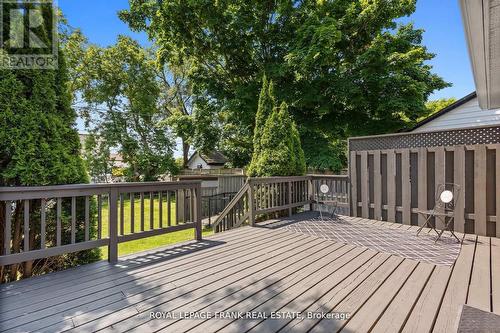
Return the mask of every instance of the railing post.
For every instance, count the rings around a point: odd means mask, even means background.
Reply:
[[[194,212],[195,230],[195,238],[198,242],[202,240],[202,218],[201,220],[202,212],[202,206],[201,183],[200,183],[196,185],[195,190],[195,208]]]
[[[291,187],[292,182],[290,181],[288,181],[288,194],[288,206],[289,204],[288,213],[289,218],[292,214],[292,206],[291,208],[292,200],[292,190],[291,192],[292,186]]]
[[[251,226],[255,226],[255,215],[254,196],[253,185],[250,179],[249,179],[248,183],[249,185],[248,194],[249,214],[249,221]]]
[[[109,197],[109,234],[108,257],[108,261],[113,264],[118,261],[118,209],[117,203],[118,197],[118,188],[110,188]]]

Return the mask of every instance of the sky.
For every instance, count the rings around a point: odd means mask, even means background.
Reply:
[[[467,49],[458,0],[417,0],[417,10],[411,16],[398,20],[403,23],[413,22],[414,26],[425,30],[423,37],[423,43],[436,57],[428,63],[433,66],[433,72],[438,74],[446,81],[452,83],[451,87],[435,92],[429,99],[447,98],[454,97],[458,99],[475,90],[471,67]],[[126,35],[134,38],[144,45],[150,45],[146,34],[133,32],[129,29],[128,25],[119,20],[117,13],[120,9],[128,9],[128,0],[58,0],[58,4],[67,18],[70,25],[81,29],[90,42],[104,46],[115,44],[118,35]],[[178,150],[176,156],[180,155]]]

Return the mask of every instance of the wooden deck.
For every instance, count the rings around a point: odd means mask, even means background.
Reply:
[[[101,262],[61,272],[0,286],[0,332],[53,332],[60,331],[89,332],[93,331],[114,332],[134,331],[139,332],[243,332],[247,331],[264,332],[333,332],[337,331],[354,332],[454,332],[462,304],[467,304],[488,311],[500,313],[500,239],[465,235],[460,254],[454,266],[437,266],[376,252],[372,250],[287,231],[282,228],[267,228],[277,223],[269,220],[260,227],[244,227],[215,235],[200,242],[193,242],[121,258],[117,265]],[[409,226],[349,217],[358,223],[384,225],[390,228],[416,228]],[[336,319],[317,318],[329,313],[338,315]],[[254,318],[237,319],[238,314]],[[282,318],[263,318],[265,314]],[[165,318],[153,319],[152,314]],[[303,318],[310,314],[316,318]]]

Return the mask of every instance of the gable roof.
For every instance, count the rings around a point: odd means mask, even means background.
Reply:
[[[433,114],[417,123],[415,126],[410,129],[406,130],[406,132],[410,132],[420,127],[425,124],[426,124],[443,115],[462,105],[471,100],[477,97],[477,95],[475,91],[471,93],[453,103]]]
[[[228,162],[228,160],[221,152],[217,151],[211,151],[213,152],[205,153],[207,154],[203,153],[196,152],[189,158],[188,163],[189,164],[196,155],[198,155],[209,165],[223,165]]]

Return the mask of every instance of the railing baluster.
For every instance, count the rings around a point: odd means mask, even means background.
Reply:
[[[202,183],[198,184],[194,190],[194,192],[196,196],[195,205],[196,203],[196,208],[194,212],[194,216],[195,228],[195,239],[198,240],[202,240],[202,221],[201,212],[202,214],[201,199],[202,194],[201,191],[201,184]]]
[[[175,225],[178,225],[179,223],[179,214],[180,210],[179,195],[179,190],[175,190],[174,192],[175,198],[175,213],[176,211],[175,218]]]
[[[167,225],[170,226],[171,226],[171,198],[170,191],[167,191]]]
[[[111,263],[116,263],[118,259],[118,214],[118,209],[117,205],[118,197],[118,190],[115,188],[111,188],[109,195],[109,201],[108,205],[109,209],[109,234],[108,257],[108,261]]]
[[[142,191],[140,194],[140,231],[144,231],[144,194]]]
[[[40,235],[41,245],[41,249],[45,249],[46,247],[46,199],[44,198],[41,199],[41,204],[40,208],[41,212],[41,228]]]
[[[191,198],[190,203],[190,219],[192,222],[196,222],[196,218],[197,218],[195,214],[195,209],[197,209],[197,207],[195,207],[195,194],[194,196],[195,189],[189,189],[190,197]],[[201,193],[200,194],[201,196]],[[201,201],[201,198],[200,199]]]
[[[159,191],[158,195],[159,205],[159,228],[163,228],[163,204],[162,191]]]
[[[29,234],[30,228],[29,224],[30,220],[29,211],[30,211],[29,204],[29,200],[24,200],[24,245],[23,250],[24,252],[29,251]]]
[[[150,200],[149,205],[149,213],[150,221],[149,225],[151,231],[152,230],[154,229],[154,193],[152,192],[150,192],[149,197]]]
[[[135,231],[134,220],[135,222],[135,194],[134,192],[130,192],[130,232],[132,235]]]
[[[119,233],[120,235],[124,235],[124,195],[125,194],[121,193],[119,195],[119,199],[120,205],[119,203],[120,209],[120,213],[119,217],[120,223],[120,228]]]
[[[56,244],[57,246],[61,246],[61,212],[62,200],[59,196],[57,199],[56,218]]]
[[[5,201],[5,220],[4,241],[4,251],[5,255],[10,254],[11,246],[11,218],[12,202],[10,201]]]
[[[73,245],[76,241],[76,197],[73,196],[71,199],[71,242]]]
[[[89,220],[90,216],[90,211],[89,196],[85,196],[85,241],[88,241],[90,237],[90,225]]]
[[[97,234],[98,239],[102,239],[102,197],[101,195],[97,195],[97,205],[98,221],[98,225],[97,229],[98,235]]]

